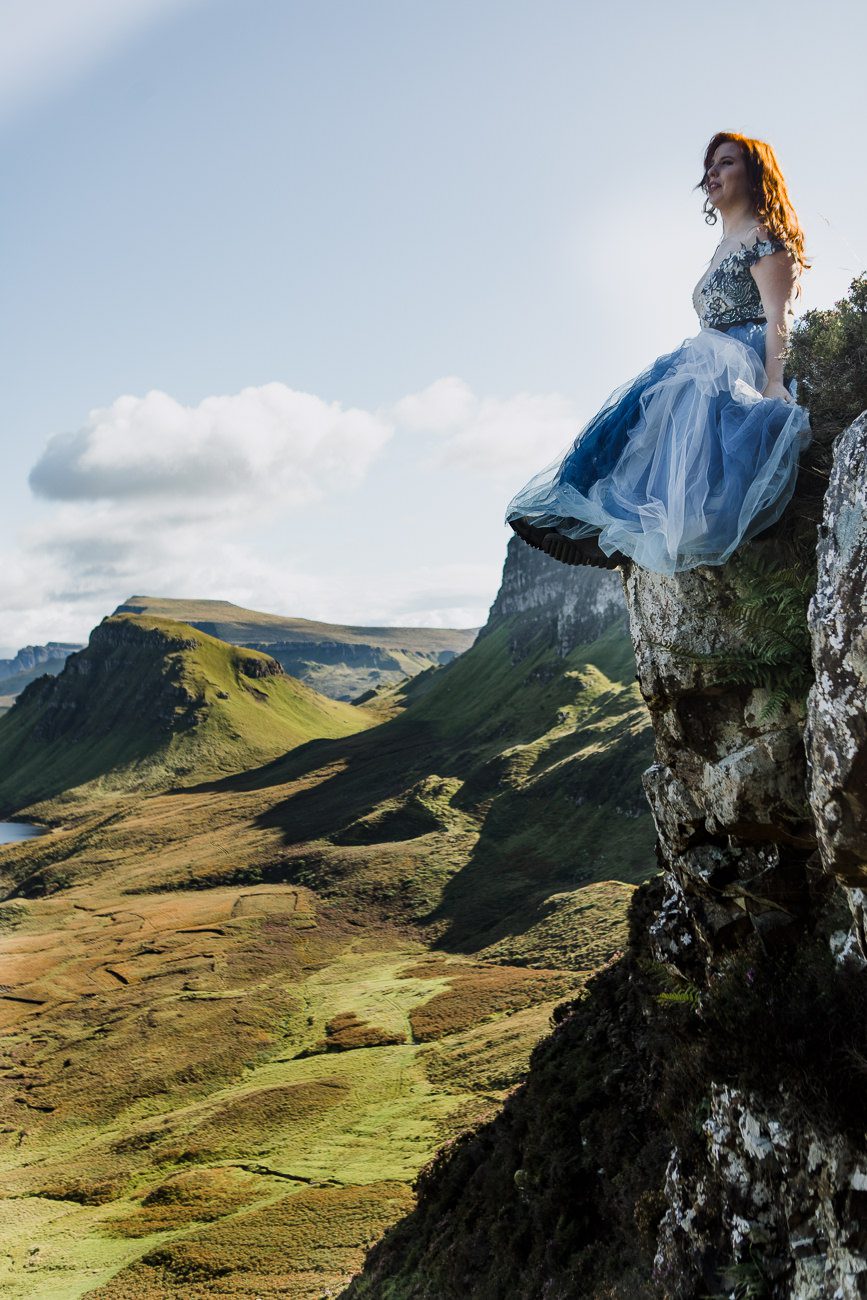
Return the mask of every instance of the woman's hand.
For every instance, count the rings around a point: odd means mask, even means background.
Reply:
[[[780,399],[790,404],[794,404],[794,400],[791,394],[781,381],[769,381],[764,390],[762,396],[766,399]]]

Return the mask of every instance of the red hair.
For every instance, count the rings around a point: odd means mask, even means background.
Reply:
[[[773,148],[765,142],[732,132],[718,132],[711,139],[704,153],[704,173],[698,186],[707,193],[707,174],[718,146],[726,141],[738,145],[744,156],[751,200],[760,222],[766,227],[770,238],[780,240],[790,252],[801,270],[810,268],[806,254],[804,233],[789,197],[785,181]],[[704,210],[709,224],[715,224],[717,213],[706,205]]]

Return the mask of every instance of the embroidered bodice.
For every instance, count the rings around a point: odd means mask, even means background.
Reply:
[[[716,267],[706,273],[693,292],[693,304],[703,328],[721,328],[755,319],[766,320],[759,289],[749,269],[762,257],[783,249],[785,245],[776,239],[758,240],[750,246],[744,244],[722,258]]]

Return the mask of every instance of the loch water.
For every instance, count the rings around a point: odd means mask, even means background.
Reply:
[[[14,842],[35,837],[45,833],[45,828],[24,822],[0,822],[0,845]]]

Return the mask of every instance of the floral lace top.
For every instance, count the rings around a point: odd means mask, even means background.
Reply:
[[[722,328],[755,319],[766,320],[759,289],[749,270],[760,258],[785,248],[784,244],[775,239],[759,240],[751,246],[744,245],[725,256],[714,269],[705,275],[693,291],[693,303],[703,328]]]

